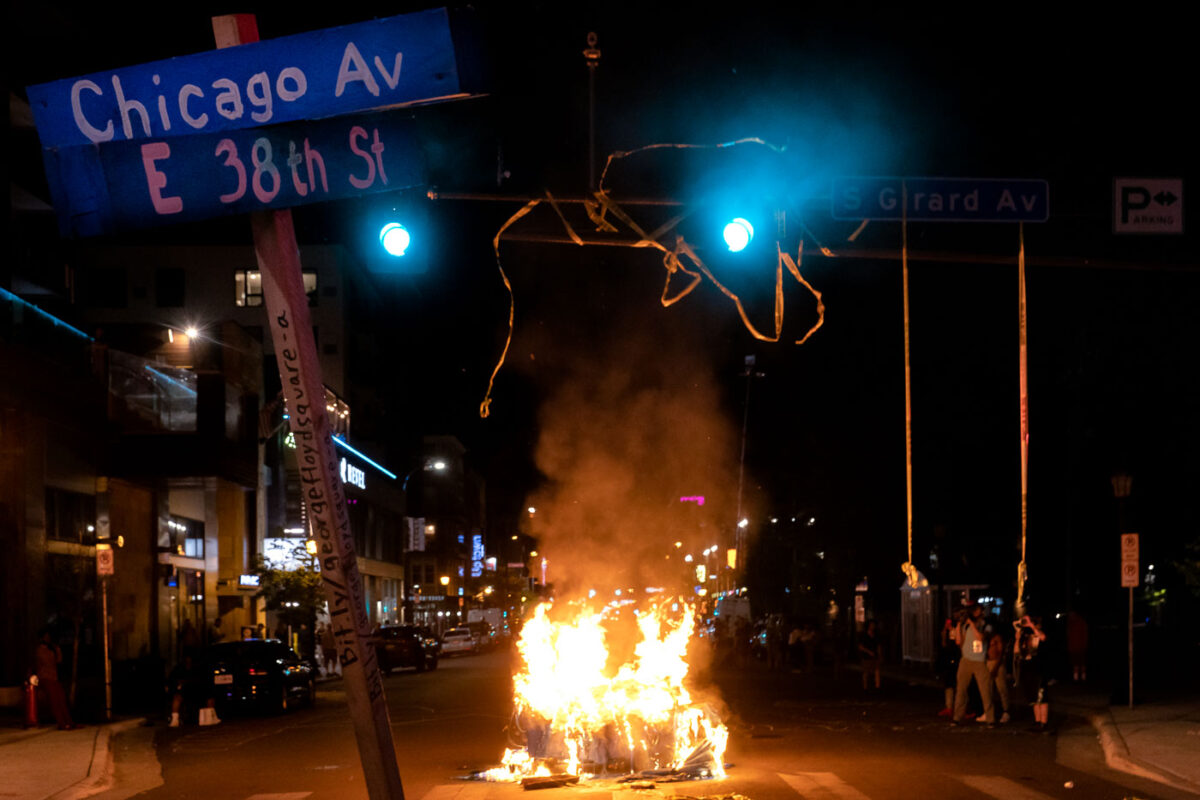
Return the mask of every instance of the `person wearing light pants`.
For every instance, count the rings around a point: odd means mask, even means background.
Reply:
[[[970,681],[974,678],[983,702],[984,714],[979,720],[993,725],[995,721],[992,694],[993,677],[987,668],[987,645],[985,637],[982,607],[976,604],[971,606],[965,618],[956,626],[954,638],[962,653],[957,674],[954,714],[952,722],[957,726],[964,718],[968,702],[968,692]]]

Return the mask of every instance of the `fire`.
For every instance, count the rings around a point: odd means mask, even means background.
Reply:
[[[502,767],[484,773],[489,780],[515,780],[552,774],[547,762],[554,763],[554,772],[583,777],[605,771],[608,764],[621,763],[625,772],[647,769],[687,771],[699,777],[724,777],[723,760],[728,731],[709,707],[694,702],[684,683],[688,673],[687,648],[696,627],[693,607],[677,603],[680,612],[672,614],[667,603],[636,612],[636,643],[626,663],[613,664],[604,612],[573,607],[574,616],[566,621],[551,620],[552,604],[543,602],[524,625],[518,646],[524,665],[514,677],[516,717],[527,731],[527,747],[506,750]]]

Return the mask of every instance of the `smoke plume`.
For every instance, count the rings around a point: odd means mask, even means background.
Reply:
[[[529,502],[537,509],[531,524],[547,564],[547,580],[560,598],[580,598],[593,588],[611,598],[613,590],[661,586],[669,592],[691,591],[702,550],[719,545],[707,562],[711,568],[725,561],[725,548],[731,545],[737,475],[735,440],[728,409],[723,411],[709,356],[682,337],[647,333],[629,334],[597,353],[571,360],[568,375],[541,410],[536,462],[548,482]],[[686,554],[693,555],[693,563],[684,564]]]

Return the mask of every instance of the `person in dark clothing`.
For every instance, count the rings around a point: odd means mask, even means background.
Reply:
[[[874,619],[867,623],[866,628],[858,643],[858,648],[861,660],[863,689],[868,690],[869,675],[873,673],[874,677],[874,686],[877,690],[881,688],[880,660],[880,646],[877,633],[877,626]]]
[[[201,711],[201,724],[214,724],[219,721],[215,714],[215,701],[210,690],[208,675],[203,668],[198,665],[191,653],[185,653],[182,661],[173,668],[167,679],[167,691],[171,698],[170,727],[179,727],[181,723],[181,715],[184,705]],[[216,722],[205,722],[206,718]]]
[[[83,726],[74,722],[71,717],[65,692],[59,680],[58,667],[62,660],[62,651],[53,641],[51,633],[47,628],[40,632],[34,655],[34,674],[37,679],[37,694],[40,703],[48,703],[60,730],[72,730]]]
[[[937,716],[953,717],[958,664],[961,653],[953,638],[954,622],[950,619],[946,619],[940,638],[940,644],[936,664],[936,671],[941,680],[944,691],[944,706]]]
[[[1041,620],[1027,615],[1015,624],[1017,635],[1014,658],[1015,669],[1018,671],[1017,682],[1025,699],[1032,707],[1035,723],[1032,729],[1037,732],[1046,732],[1049,719],[1049,710],[1046,679],[1041,648],[1047,638],[1041,626]]]

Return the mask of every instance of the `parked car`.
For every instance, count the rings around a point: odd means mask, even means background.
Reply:
[[[437,640],[426,636],[418,627],[410,625],[381,626],[374,636],[374,644],[381,671],[386,673],[396,668],[413,667],[419,672],[436,669],[438,661],[439,646]]]
[[[212,675],[214,696],[219,707],[248,707],[282,713],[298,702],[311,705],[315,702],[315,674],[310,664],[304,661],[290,648],[277,639],[234,641],[215,644],[208,649],[206,660]]]
[[[463,627],[450,629],[443,634],[441,642],[442,646],[442,653],[448,655],[458,653],[471,653],[475,651],[474,637],[468,628]]]

